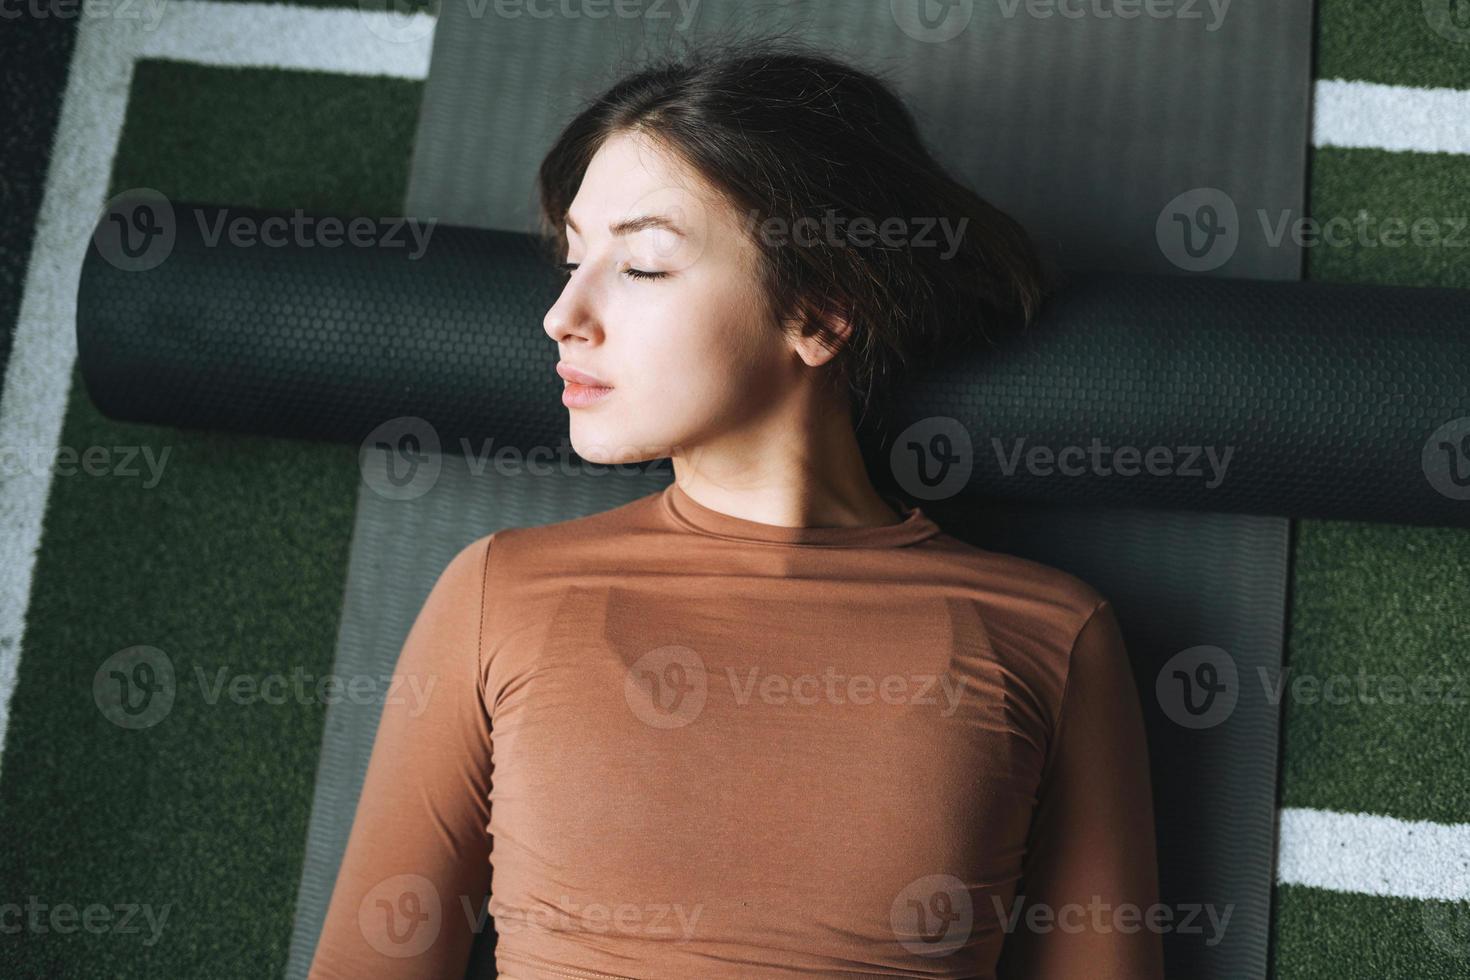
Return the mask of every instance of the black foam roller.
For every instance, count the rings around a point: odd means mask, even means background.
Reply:
[[[1049,300],[1044,317],[1002,351],[977,354],[934,369],[903,393],[896,429],[918,422],[910,437],[897,430],[884,444],[920,458],[936,474],[931,433],[943,428],[919,419],[952,416],[971,439],[969,487],[992,496],[1114,506],[1136,506],[1431,525],[1470,524],[1470,290],[1202,277],[1071,273],[1066,285]],[[1125,474],[1115,466],[1120,446],[1136,449]],[[1221,478],[1211,477],[1208,450],[1227,462]],[[1102,464],[1080,454],[1098,442]],[[1024,452],[1041,449],[1039,465],[1027,466]],[[1069,473],[1056,463],[1070,449]],[[1141,465],[1154,452],[1154,473]]]
[[[935,512],[992,497],[1437,525],[1470,525],[1470,290],[1071,272],[1026,332],[996,349],[982,344],[913,380],[882,430],[862,433],[865,452],[916,500],[933,500]],[[543,318],[559,292],[559,276],[525,234],[435,225],[419,253],[406,227],[382,218],[355,244],[324,245],[315,228],[325,216],[162,202],[122,203],[103,215],[83,265],[78,296],[78,352],[82,379],[100,412],[119,420],[357,443],[386,420],[412,415],[430,423],[444,452],[470,446],[566,447],[567,423]],[[260,230],[270,218],[308,228],[264,242],[223,233],[231,225]]]

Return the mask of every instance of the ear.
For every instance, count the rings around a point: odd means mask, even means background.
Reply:
[[[844,347],[851,335],[851,322],[831,303],[821,313],[814,313],[808,305],[800,304],[800,316],[783,320],[790,346],[808,367],[820,367],[833,359],[838,352],[819,341],[819,325],[825,325],[830,336],[828,341]]]

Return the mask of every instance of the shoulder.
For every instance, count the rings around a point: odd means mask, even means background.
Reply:
[[[1027,701],[1036,721],[1045,731],[1054,731],[1078,652],[1096,661],[1117,645],[1116,625],[1107,597],[1083,577],[1037,560],[982,548],[943,533],[923,545],[932,567],[925,573],[963,596],[965,609],[972,611],[992,657],[1030,693]]]
[[[504,528],[486,536],[490,553],[489,566],[492,575],[498,570],[517,569],[524,573],[569,565],[600,553],[611,554],[625,545],[630,537],[655,528],[653,513],[659,495],[655,492],[607,509],[573,518],[541,524]]]
[[[650,513],[657,500],[656,492],[606,510],[546,524],[509,527],[483,534],[464,546],[449,562],[441,576],[464,583],[476,581],[486,606],[504,608],[506,604],[531,599],[568,575],[602,570],[615,570],[627,565],[630,546],[636,546],[645,534],[657,530]]]
[[[967,595],[983,605],[991,620],[1003,620],[1014,626],[1028,625],[1052,636],[1053,644],[1065,654],[1083,627],[1106,598],[1095,586],[1077,575],[1048,564],[1014,554],[984,549],[943,532],[924,544],[924,550],[937,567],[935,572],[962,584]]]
[[[470,629],[483,621],[488,566],[492,541],[497,535],[487,533],[462,546],[448,561],[440,571],[425,601],[420,619],[430,619],[446,624],[453,623],[455,629]]]

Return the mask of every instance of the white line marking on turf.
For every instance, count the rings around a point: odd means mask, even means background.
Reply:
[[[0,444],[12,460],[53,460],[58,449],[75,359],[76,288],[84,250],[104,206],[136,59],[154,57],[217,65],[283,68],[422,79],[427,75],[433,25],[423,17],[340,9],[309,9],[277,4],[224,3],[170,0],[157,21],[115,16],[107,6],[84,4],[55,138],[0,402]],[[0,759],[3,753],[44,514],[52,482],[50,465],[10,465],[0,469]],[[96,651],[99,663],[112,651]]]
[[[310,70],[353,75],[365,74],[423,80],[428,75],[434,18],[424,13],[409,15],[364,11],[353,8],[307,8],[278,3],[208,2],[204,0],[167,0],[166,12],[155,30],[142,33],[138,58],[162,58],[216,66]]]
[[[84,4],[58,124],[0,404],[0,446],[26,460],[52,460],[58,447],[75,357],[75,288],[85,246],[101,207],[125,109],[132,68],[131,53],[120,41],[129,22],[88,20]],[[51,484],[51,466],[8,466],[0,474],[0,658],[0,759],[15,685],[36,554],[40,541],[43,515]]]
[[[96,15],[84,4],[0,405],[0,446],[50,459],[58,447],[75,355],[75,285],[87,242],[105,199],[136,58],[155,57],[219,66],[279,68],[421,79],[427,76],[433,26],[413,16],[344,9],[306,9],[284,5],[172,0],[152,31],[136,20]],[[1300,809],[1282,811],[1277,880],[1343,891],[1437,899],[1470,899],[1470,827]],[[1418,89],[1339,80],[1315,82],[1312,144],[1318,146],[1372,147],[1398,151],[1470,153],[1470,91]],[[34,567],[51,480],[49,466],[35,473],[0,471],[0,754],[4,745]]]
[[[1448,824],[1400,819],[1366,813],[1347,813],[1301,808],[1283,808],[1280,812],[1277,875],[1279,883],[1305,885],[1335,891],[1419,899],[1470,900],[1470,824]]]
[[[1318,80],[1314,87],[1312,145],[1436,153],[1470,154],[1470,90],[1442,88],[1419,88],[1346,80]]]

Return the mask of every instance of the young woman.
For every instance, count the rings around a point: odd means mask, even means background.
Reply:
[[[540,169],[543,218],[567,280],[543,327],[557,348],[573,447],[585,460],[613,464],[671,457],[675,479],[665,490],[591,517],[481,536],[444,569],[407,639],[397,670],[430,696],[387,703],[311,978],[462,978],[475,935],[493,915],[499,977],[517,980],[747,980],[796,976],[1156,980],[1163,975],[1150,778],[1138,700],[1112,605],[1084,581],[1042,564],[972,546],[946,534],[920,509],[872,485],[853,425],[878,409],[910,368],[959,345],[1029,323],[1047,286],[1024,230],[942,171],[899,100],[876,78],[787,42],[704,49],[629,76],[586,108],[563,133]]]

